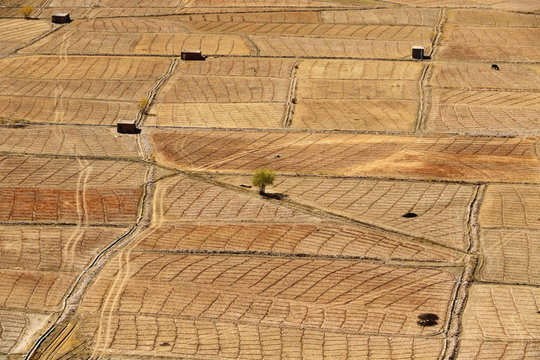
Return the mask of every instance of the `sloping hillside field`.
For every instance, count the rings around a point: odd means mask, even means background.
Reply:
[[[495,360],[540,359],[540,0],[0,0],[0,360],[178,360]],[[253,183],[253,174],[265,168],[276,175],[264,188]],[[70,21],[51,21],[58,14],[69,13]],[[423,55],[412,57],[413,47],[423,47]]]

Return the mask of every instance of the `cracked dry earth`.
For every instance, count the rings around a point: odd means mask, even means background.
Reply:
[[[540,359],[540,0],[0,0],[0,359],[247,359],[478,359]],[[278,177],[265,198],[250,186],[250,174],[260,166],[275,170]],[[117,134],[116,122],[136,118],[141,134]],[[198,48],[208,56],[205,61],[182,61],[180,52]],[[422,45],[430,59],[413,60],[409,54],[412,46]],[[72,23],[51,24],[52,13],[70,12]],[[20,17],[20,6],[34,6],[31,21]],[[144,112],[137,107],[143,97],[151,103]]]

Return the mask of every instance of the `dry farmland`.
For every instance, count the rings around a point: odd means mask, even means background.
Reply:
[[[155,360],[178,359],[203,360],[454,360],[540,359],[540,1],[531,0],[0,0],[0,360]],[[252,174],[262,167],[276,172],[274,181],[261,188],[253,183]],[[52,14],[69,12],[69,23],[52,24]],[[411,47],[424,46],[424,59],[412,59]],[[181,53],[201,50],[203,60],[186,59]],[[133,122],[137,129],[118,132],[117,123]],[[25,18],[20,8],[32,6]]]

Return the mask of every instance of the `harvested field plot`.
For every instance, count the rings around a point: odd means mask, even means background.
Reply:
[[[515,13],[504,11],[477,9],[458,9],[454,10],[448,10],[447,17],[447,23],[458,26],[479,26],[508,27],[531,28],[540,27],[540,15],[536,14]]]
[[[360,10],[335,11],[335,10],[322,11],[320,17],[324,23],[349,24],[377,24],[400,25],[435,26],[439,18],[439,10],[432,9],[399,8],[385,9],[380,9]]]
[[[492,60],[511,61],[536,62],[540,59],[540,51],[537,45],[540,38],[540,28],[517,28],[513,27],[509,28],[477,27],[455,27],[451,26],[445,32],[440,51],[436,57],[440,59],[451,59],[455,60],[464,59],[472,59],[479,60],[487,58]]]
[[[42,5],[46,1],[44,0],[3,0],[2,3],[2,7],[13,7],[30,6],[37,7]],[[79,0],[74,0],[77,1]]]
[[[332,223],[316,224],[293,224],[287,223],[255,224],[242,224],[232,223],[220,225],[198,224],[167,224],[150,230],[138,245],[136,249],[140,250],[233,251],[243,252],[243,251],[284,254],[301,254],[391,259],[407,259],[423,261],[451,261],[457,259],[458,255],[450,250],[413,242],[404,237],[400,237],[390,233],[367,227],[341,225]]]
[[[254,57],[246,58],[231,58],[209,58],[202,62],[187,62],[180,64],[171,80],[176,76],[190,76],[225,77],[234,79],[246,77],[261,78],[286,78],[290,77],[292,69],[296,62],[294,59],[271,59]]]
[[[295,60],[274,60],[258,58],[251,59],[239,58],[220,58],[218,59],[208,59],[203,62],[181,64],[162,90],[156,101],[156,116],[147,120],[146,125],[167,126],[223,127],[244,128],[280,128],[286,109],[286,103],[291,81],[290,76]]]
[[[0,221],[11,222],[50,222],[83,224],[102,223],[131,223],[135,221],[138,211],[138,204],[142,191],[141,187],[145,180],[146,166],[136,163],[119,161],[58,159],[43,157],[4,156],[0,158]]]
[[[102,312],[103,326],[107,324],[106,314],[113,312],[156,315],[178,318],[214,319],[238,322],[242,324],[253,324],[309,328],[314,330],[345,331],[355,334],[371,334],[434,335],[441,330],[446,314],[446,300],[454,286],[454,276],[442,270],[395,267],[356,261],[277,258],[269,257],[219,256],[148,253],[133,253],[128,256],[128,268],[118,269],[119,261],[112,261],[98,278],[82,301],[81,312]],[[439,325],[427,328],[416,325],[417,314],[421,312],[438,313],[442,319]],[[120,295],[114,303],[108,300],[108,293]],[[119,288],[114,280],[118,275],[125,279]]]
[[[418,109],[418,83],[422,69],[421,64],[400,62],[354,61],[346,60],[305,60],[300,63],[297,74],[298,79],[297,92],[298,105],[296,106],[291,128],[368,130],[379,131],[413,131]]]
[[[20,19],[0,19],[0,56],[21,47],[25,45],[32,40],[52,30],[52,27],[50,23],[45,21],[31,21]],[[2,14],[2,10],[0,7],[0,17]]]
[[[181,49],[193,49],[200,48],[205,55],[245,55],[317,57],[321,56],[338,57],[398,58],[408,55],[413,44],[422,44],[429,48],[434,34],[432,27],[401,25],[370,25],[326,24],[319,21],[312,23],[283,24],[275,23],[270,19],[265,23],[263,18],[251,23],[223,21],[184,21],[191,20],[187,17],[140,18],[97,20],[82,20],[69,25],[24,50],[25,53],[60,54],[108,54],[125,55],[134,54],[157,55],[179,55]],[[70,39],[67,46],[61,45],[64,38]]]
[[[239,103],[252,102],[256,103],[273,102],[285,102],[290,80],[275,78],[237,77],[233,78],[211,77],[189,76],[179,76],[171,79],[163,90],[161,101],[172,103],[182,101],[188,103],[193,103],[198,102],[203,103],[207,102],[212,103]]]
[[[482,64],[470,62],[464,63],[454,63],[456,62],[444,63],[439,62],[434,65],[434,71],[432,79],[430,81],[430,86],[441,88],[456,88],[472,90],[495,90],[499,91],[510,90],[536,90],[540,89],[540,66],[535,64],[534,65],[524,64],[505,64],[500,66],[500,71],[493,70],[490,63],[484,63]]]
[[[159,58],[110,57],[84,57],[78,56],[63,58],[51,56],[27,56],[7,59],[3,59],[0,74],[1,78],[52,80],[113,80],[134,81],[155,80],[163,76],[170,64],[170,60]]]
[[[200,220],[215,221],[232,220],[289,221],[320,221],[320,219],[313,217],[306,213],[279,205],[274,203],[243,194],[214,185],[182,176],[169,179],[159,183],[154,204],[154,212],[156,221],[179,220],[187,221]]]
[[[259,54],[263,56],[283,56],[306,57],[324,57],[347,58],[370,58],[393,59],[401,59],[410,56],[410,50],[412,45],[419,42],[410,40],[385,41],[381,40],[359,40],[336,38],[315,38],[291,36],[264,36],[252,35],[250,37],[255,44],[260,50]],[[429,52],[429,39],[426,39],[422,44],[426,47],[426,51]]]
[[[184,5],[185,1],[181,0],[127,0],[100,0],[100,5],[106,7],[132,7],[136,8],[139,7],[143,8],[147,7],[166,8],[176,8]],[[60,1],[66,1],[62,0]]]
[[[418,80],[422,69],[422,64],[409,62],[375,61],[330,60],[322,59],[314,60],[310,59],[306,59],[301,61],[296,75],[301,79],[328,79],[351,80],[381,80],[408,81]]]
[[[540,98],[538,91],[539,69],[534,65],[501,64],[500,71],[494,71],[488,63],[483,65],[466,63],[452,65],[439,63],[434,66],[434,72],[430,84],[433,89],[430,110],[426,123],[426,130],[430,132],[440,132],[463,133],[474,135],[536,135],[540,130]]]
[[[280,177],[276,181],[270,191],[286,195],[291,200],[335,213],[384,228],[413,236],[425,238],[443,245],[465,251],[468,245],[466,239],[466,225],[469,214],[468,210],[474,197],[475,190],[474,186],[441,183],[390,181],[342,178],[297,177]],[[224,178],[225,181],[237,184],[250,182],[248,178]],[[409,213],[415,213],[415,217],[403,217]]]
[[[504,359],[519,359],[532,360],[537,359],[540,355],[540,342],[534,342],[514,341],[516,342],[498,341],[464,340],[460,342],[457,359],[464,360],[472,360],[470,359],[479,360]]]
[[[136,139],[127,135],[116,134],[116,129],[92,127],[50,126],[46,127],[32,126],[28,126],[20,128],[3,128],[0,132],[0,151],[22,154],[51,154],[64,155],[133,158],[137,158],[137,150]]]
[[[132,7],[77,7],[63,6],[54,8],[52,7],[44,8],[39,17],[44,19],[48,19],[55,13],[59,11],[65,11],[69,12],[72,19],[87,19],[109,17],[124,17],[163,16],[180,13],[182,12],[182,8],[178,8]]]
[[[118,268],[118,261],[112,261],[85,297],[81,310],[85,316],[85,326],[80,336],[89,340],[87,344],[100,353],[149,354],[191,355],[215,358],[238,358],[257,359],[267,353],[272,358],[300,358],[309,354],[318,358],[321,353],[341,355],[345,348],[349,354],[365,355],[368,351],[384,353],[397,352],[407,358],[413,354],[423,354],[428,344],[432,346],[429,350],[435,360],[440,348],[440,339],[403,337],[399,339],[381,335],[388,332],[427,336],[436,334],[440,326],[428,329],[417,326],[415,312],[427,309],[438,312],[444,317],[446,305],[436,299],[452,290],[453,276],[440,270],[391,267],[374,264],[332,260],[286,259],[259,257],[236,257],[138,253],[128,255],[129,267]],[[121,294],[114,303],[104,300],[109,292]],[[112,286],[116,276],[122,276],[125,280],[120,288]],[[344,276],[350,280],[346,283],[341,280]],[[151,294],[152,299],[149,303],[146,298]],[[282,348],[277,352],[269,349]]]
[[[182,7],[182,0],[132,0],[128,1],[120,0],[52,0],[47,3],[47,5],[39,15],[40,18],[50,19],[52,14],[62,11],[69,12],[72,19],[103,17],[147,16],[156,15],[154,16],[173,14],[181,11]]]
[[[113,125],[116,121],[124,119],[135,119],[138,110],[134,103],[102,100],[57,98],[0,96],[0,109],[1,117],[16,122],[55,123],[81,124],[90,125],[94,124],[105,125]]]
[[[156,116],[145,120],[145,126],[173,126],[196,127],[219,127],[242,128],[279,128],[286,108],[285,103],[208,103],[204,104],[198,103],[157,103],[155,107],[156,109]]]
[[[23,18],[20,8],[24,6],[31,6],[35,8],[42,5],[46,0],[3,0],[0,4],[0,17],[5,18]],[[28,21],[24,24],[30,27],[33,26]],[[32,12],[32,17],[37,13],[38,9],[37,9]]]
[[[19,8],[7,7],[0,7],[0,17],[5,18],[18,18],[22,17],[21,13]]]
[[[497,229],[484,229],[481,233],[481,251],[483,255],[483,265],[481,269],[480,276],[482,280],[512,283],[533,284],[540,285],[540,232],[536,231],[515,230]]]
[[[413,130],[418,105],[416,100],[368,100],[364,99],[350,100],[298,100],[291,128],[302,129],[352,130],[381,131],[396,132],[400,131],[409,132]]]
[[[540,229],[540,188],[536,186],[522,185],[490,185],[487,190],[480,214],[480,224],[484,227],[499,227],[512,228],[535,229]]]
[[[153,58],[73,57],[63,58],[44,56],[29,56],[0,60],[0,78],[3,82],[0,86],[0,101],[1,117],[10,121],[112,125],[122,119],[135,118],[137,111],[137,102],[144,98],[153,86],[156,80],[165,74],[171,62],[167,59]]]
[[[234,23],[228,22],[200,21],[196,21],[184,23],[188,28],[197,32],[237,34],[299,36],[310,37],[345,38],[396,41],[414,40],[419,41],[432,38],[433,34],[432,28],[428,27],[413,26],[403,25],[399,26],[385,25],[360,25],[308,23],[296,24],[287,23],[281,24],[251,22],[238,22]]]
[[[146,167],[143,163],[134,162],[107,160],[79,160],[44,157],[12,156],[0,156],[0,187],[22,187],[45,188],[75,189],[82,186],[89,188],[112,187],[137,187],[145,182]]]
[[[216,8],[253,7],[259,7],[268,8],[269,6],[268,1],[264,0],[224,0],[217,3],[213,0],[191,0],[185,5],[188,7]],[[339,1],[323,1],[301,0],[274,0],[270,7],[325,7],[340,6]],[[368,0],[367,2],[377,3],[377,1]]]
[[[57,55],[76,54],[131,55],[180,55],[181,49],[201,49],[204,54],[211,55],[251,55],[251,48],[242,37],[237,35],[191,34],[177,22],[166,17],[157,19],[135,18],[124,18],[112,19],[106,22],[99,20],[82,20],[64,27],[53,34],[24,49],[23,53],[59,54]],[[67,44],[62,39],[70,40]]]
[[[99,4],[104,7],[132,7],[136,8],[155,7],[177,7],[182,5],[183,0],[99,0]],[[95,6],[95,0],[52,0],[49,2],[49,6],[54,7],[61,7],[69,5],[79,7],[88,7]]]
[[[471,287],[471,293],[463,316],[463,331],[462,338],[468,340],[483,339],[487,340],[520,341],[532,340],[537,342],[540,328],[540,318],[538,314],[538,306],[540,294],[540,289],[536,287],[481,284],[476,284]]]
[[[128,355],[137,356],[143,354],[146,359],[159,359],[153,356],[176,357],[181,356],[192,357],[196,359],[235,359],[239,358],[252,360],[264,358],[273,360],[292,359],[321,358],[345,359],[350,358],[366,359],[370,357],[386,358],[391,355],[395,360],[406,360],[417,357],[423,359],[434,360],[438,358],[443,348],[443,341],[439,339],[347,334],[342,332],[322,331],[310,329],[236,323],[226,321],[181,319],[134,314],[112,315],[111,320],[110,332],[116,335],[97,345],[95,349],[102,359],[115,360],[125,359]],[[81,320],[85,322],[83,337],[88,338],[95,336],[96,317],[88,317]],[[81,353],[81,359],[86,357],[93,352],[89,350],[86,356]],[[157,329],[167,329],[167,335]],[[150,333],[148,329],[155,329]]]
[[[260,15],[256,18],[246,19],[247,15],[232,15],[194,16],[153,18],[96,19],[82,20],[69,25],[24,50],[25,53],[60,54],[113,54],[178,55],[182,48],[201,49],[204,54],[213,55],[246,55],[316,57],[402,58],[408,55],[413,44],[421,44],[429,48],[435,35],[432,26],[404,25],[383,24],[354,24],[324,23],[317,17],[308,20],[313,22],[299,22],[307,19],[300,12],[295,22],[285,23],[275,23],[275,15]],[[290,13],[285,15],[285,22],[295,20]],[[69,39],[69,44],[63,45],[61,39]],[[397,14],[398,18],[408,16]]]
[[[370,80],[345,80],[323,79],[307,79],[299,81],[298,90],[298,96],[299,100],[306,99],[310,100],[323,99],[339,99],[372,98],[385,100],[394,98],[410,100],[415,100],[417,97],[417,84],[413,81],[406,82],[396,81],[390,81],[374,79]]]
[[[117,101],[128,101],[134,104],[146,95],[145,89],[150,89],[153,82],[143,82],[139,83],[131,82],[127,82],[121,83],[117,81],[101,80],[38,80],[18,79],[11,81],[9,85],[0,86],[0,94],[7,96],[14,97],[27,96],[32,97],[59,98],[93,99],[106,100],[120,93],[120,95]]]
[[[82,21],[78,21],[70,24],[70,31],[81,31],[103,33],[123,33],[130,34],[153,33],[170,33],[185,32],[186,29],[184,25],[174,17],[153,17],[143,18],[136,17],[128,19],[90,19]]]
[[[448,7],[477,7],[483,10],[487,8],[499,9],[517,11],[536,11],[540,10],[537,0],[505,0],[494,2],[490,0],[445,0],[444,5]],[[418,7],[441,7],[441,2],[437,0],[396,0],[392,2],[407,5]]]
[[[2,281],[0,284],[0,309],[5,308],[22,310],[52,311],[58,311],[61,306],[61,302],[76,277],[76,274],[70,273],[55,273],[31,271],[19,271],[7,270],[1,269],[0,274]]]
[[[540,132],[540,94],[536,92],[475,91],[461,90],[445,90],[435,90],[433,94],[432,105],[426,128],[429,132],[456,132],[477,135],[511,135],[526,134],[535,135]]]
[[[32,226],[0,226],[0,268],[5,269],[15,268],[23,270],[38,271],[76,271],[84,268],[100,250],[126,232],[127,228],[92,227],[83,228],[67,226],[48,227]]]
[[[0,287],[0,354],[25,354],[36,340],[46,329],[54,315],[43,312],[59,310],[60,301],[67,293],[77,275],[104,247],[127,231],[125,228],[112,228],[98,227],[86,228],[59,226],[55,227],[25,226],[0,226],[0,264],[2,280]],[[26,312],[14,312],[14,307]],[[40,311],[34,314],[28,310]],[[1,309],[11,309],[5,312]],[[13,271],[7,269],[17,269]]]
[[[350,8],[346,9],[312,10],[307,9],[302,11],[295,9],[286,9],[282,11],[275,10],[263,12],[248,8],[244,8],[237,12],[220,12],[220,8],[208,9],[207,13],[195,14],[193,9],[189,7],[185,10],[191,14],[178,17],[184,21],[205,22],[254,23],[262,23],[297,24],[301,25],[310,24],[359,24],[358,28],[363,25],[396,25],[435,26],[438,20],[439,10],[434,9],[392,8],[384,9],[383,6],[389,6],[389,4],[371,2],[378,8],[354,10]],[[356,5],[367,6],[367,1],[355,1],[356,4],[344,0],[346,6]],[[206,10],[201,7],[201,11]]]
[[[378,135],[293,133],[277,132],[269,133],[241,131],[218,131],[184,130],[180,131],[152,131],[151,136],[158,160],[185,169],[250,173],[260,167],[269,167],[279,172],[306,174],[327,174],[384,176],[431,179],[453,179],[477,181],[537,181],[540,169],[540,163],[535,154],[535,142],[522,139],[500,139],[464,137],[426,136],[420,139],[410,136],[386,136]]]
[[[34,341],[45,329],[52,315],[26,312],[4,311],[0,309],[0,326],[2,336],[0,339],[0,354],[22,354],[27,352]]]
[[[183,21],[196,22],[237,23],[262,23],[271,24],[275,23],[279,24],[290,23],[294,24],[313,23],[321,22],[320,13],[319,11],[311,11],[307,10],[303,11],[286,11],[251,12],[247,11],[237,12],[220,12],[215,9],[210,12],[198,14],[194,13],[177,17]],[[193,9],[187,8],[186,10],[189,12]],[[251,10],[249,9],[241,9],[244,10]]]
[[[141,188],[90,189],[68,190],[24,188],[0,188],[0,222],[26,223],[30,222],[43,223],[55,222],[60,223],[67,223],[128,224],[135,222],[138,210],[138,205],[142,192]]]

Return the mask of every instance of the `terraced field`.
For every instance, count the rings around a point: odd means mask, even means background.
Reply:
[[[459,254],[449,249],[439,248],[416,242],[411,238],[367,226],[327,222],[315,223],[306,221],[297,224],[285,223],[263,223],[257,222],[227,223],[219,225],[203,223],[187,224],[176,221],[170,221],[152,229],[138,245],[137,249],[150,250],[183,250],[200,251],[204,250],[293,254],[360,257],[389,260],[394,259],[408,259],[422,261],[445,261],[458,258]]]
[[[295,174],[345,175],[449,180],[458,178],[462,181],[531,182],[537,181],[540,165],[534,141],[520,138],[505,138],[430,136],[419,138],[411,136],[292,132],[227,131],[185,129],[168,131],[151,131],[150,135],[156,150],[156,158],[164,163],[195,171],[226,172],[239,172],[248,173],[260,167],[269,167],[283,173]]]
[[[291,59],[278,60],[259,58],[217,58],[202,62],[180,64],[156,99],[155,117],[149,117],[145,124],[149,126],[219,127],[230,128],[280,128],[286,115],[288,93],[292,79],[290,78],[295,61]]]
[[[328,129],[409,132],[414,131],[418,108],[418,83],[423,69],[422,65],[408,62],[396,62],[321,60],[307,60],[300,62],[297,73],[296,95],[297,104],[290,128],[305,129]]]
[[[540,3],[536,0],[315,0],[3,0],[0,7],[0,360],[181,359],[201,360],[384,359],[483,360],[540,358],[540,121]],[[265,167],[275,171],[277,179],[262,192],[251,183],[254,170]],[[137,133],[117,133],[116,123],[123,120],[135,121]],[[51,24],[51,14],[69,11],[71,23]],[[184,60],[180,55],[184,51],[202,50],[203,61]],[[424,60],[411,59],[411,46],[425,46]],[[29,20],[23,18],[19,7],[34,6]]]
[[[43,35],[52,30],[53,26],[49,23],[45,21],[37,21],[27,24],[27,21],[20,19],[0,19],[0,56],[4,55],[20,47],[23,47],[26,43]]]
[[[12,121],[25,122],[110,125],[120,120],[136,116],[138,110],[137,103],[146,96],[157,80],[165,74],[170,64],[169,59],[150,58],[74,57],[63,58],[47,56],[29,56],[0,60],[1,65],[0,76],[3,84],[0,88],[0,101],[1,117]]]
[[[425,239],[464,251],[468,246],[465,237],[466,220],[469,215],[467,212],[474,198],[475,190],[474,186],[443,183],[388,181],[347,178],[287,177],[280,177],[273,186],[274,191],[288,195],[289,199],[379,227]],[[223,181],[239,185],[249,183],[249,177],[231,178],[225,177]],[[415,213],[415,217],[405,217],[410,213]]]

